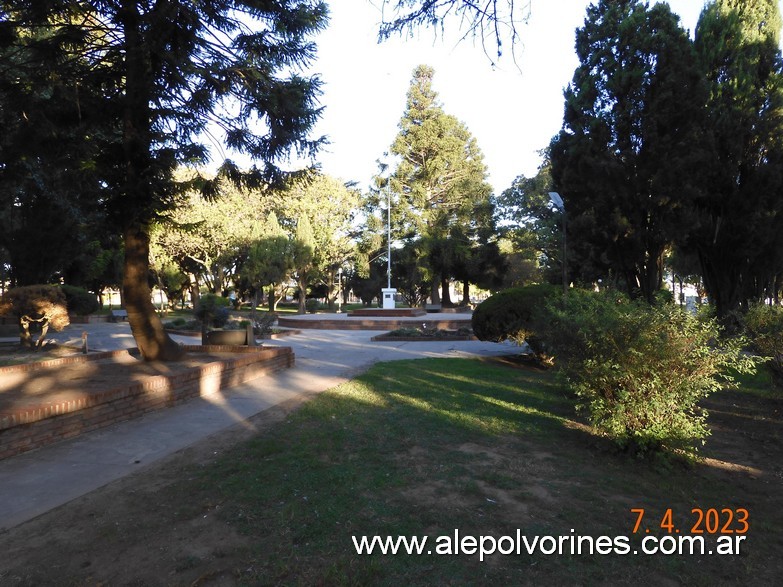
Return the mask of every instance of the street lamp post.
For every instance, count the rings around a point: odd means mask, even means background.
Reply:
[[[549,192],[550,200],[555,207],[559,209],[562,213],[563,248],[562,272],[563,286],[563,291],[564,299],[567,295],[568,286],[567,273],[567,248],[566,215],[566,211],[563,199],[558,192]]]

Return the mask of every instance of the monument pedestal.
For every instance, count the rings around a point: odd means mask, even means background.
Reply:
[[[395,309],[396,307],[395,300],[395,296],[397,292],[396,288],[382,288],[382,307],[384,310]]]

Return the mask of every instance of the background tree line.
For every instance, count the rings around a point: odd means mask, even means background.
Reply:
[[[498,200],[501,217],[522,223],[510,232],[519,250],[533,251],[545,275],[556,282],[562,257],[561,213],[548,204],[547,192],[555,190],[564,198],[567,217],[569,279],[585,285],[605,282],[651,302],[662,284],[667,259],[680,275],[697,274],[722,320],[756,300],[778,300],[783,272],[783,168],[781,164],[783,129],[780,39],[781,19],[776,0],[716,0],[705,5],[692,40],[666,4],[651,5],[637,0],[601,1],[589,7],[584,24],[576,33],[576,48],[580,63],[566,91],[563,127],[547,149],[547,159],[536,178],[520,177]]]

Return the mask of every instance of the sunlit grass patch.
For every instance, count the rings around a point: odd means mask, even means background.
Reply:
[[[574,415],[573,399],[552,373],[474,360],[434,359],[379,364],[360,377],[316,397],[268,434],[262,435],[205,473],[204,481],[230,505],[222,511],[227,523],[236,524],[259,543],[252,579],[271,582],[370,584],[426,584],[551,581],[558,583],[589,583],[614,577],[617,583],[632,583],[639,572],[672,578],[695,578],[692,559],[686,557],[652,558],[548,556],[496,557],[484,563],[469,555],[451,557],[356,555],[352,536],[447,535],[457,529],[469,535],[512,535],[519,529],[527,535],[614,535],[631,534],[631,507],[645,507],[657,513],[671,507],[684,517],[695,505],[750,503],[730,497],[728,488],[681,463],[662,467],[616,454]],[[726,560],[702,560],[700,570],[716,568],[719,576],[742,574]]]

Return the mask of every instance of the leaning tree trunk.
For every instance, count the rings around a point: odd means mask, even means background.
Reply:
[[[145,360],[171,361],[181,358],[185,352],[166,333],[152,303],[149,282],[149,222],[154,216],[156,196],[150,182],[156,173],[151,155],[152,143],[150,100],[154,92],[154,82],[151,74],[148,49],[145,45],[140,3],[135,0],[121,0],[118,12],[119,23],[124,32],[125,60],[125,96],[123,114],[124,187],[121,200],[124,223],[123,232],[125,250],[123,280],[123,299],[134,338],[141,353]]]
[[[149,235],[145,228],[131,226],[124,231],[125,260],[124,264],[123,287],[125,306],[128,316],[128,320],[136,343],[144,359],[150,361],[171,361],[180,359],[185,353],[182,349],[165,331],[151,300],[151,292],[148,281],[149,269]]]

